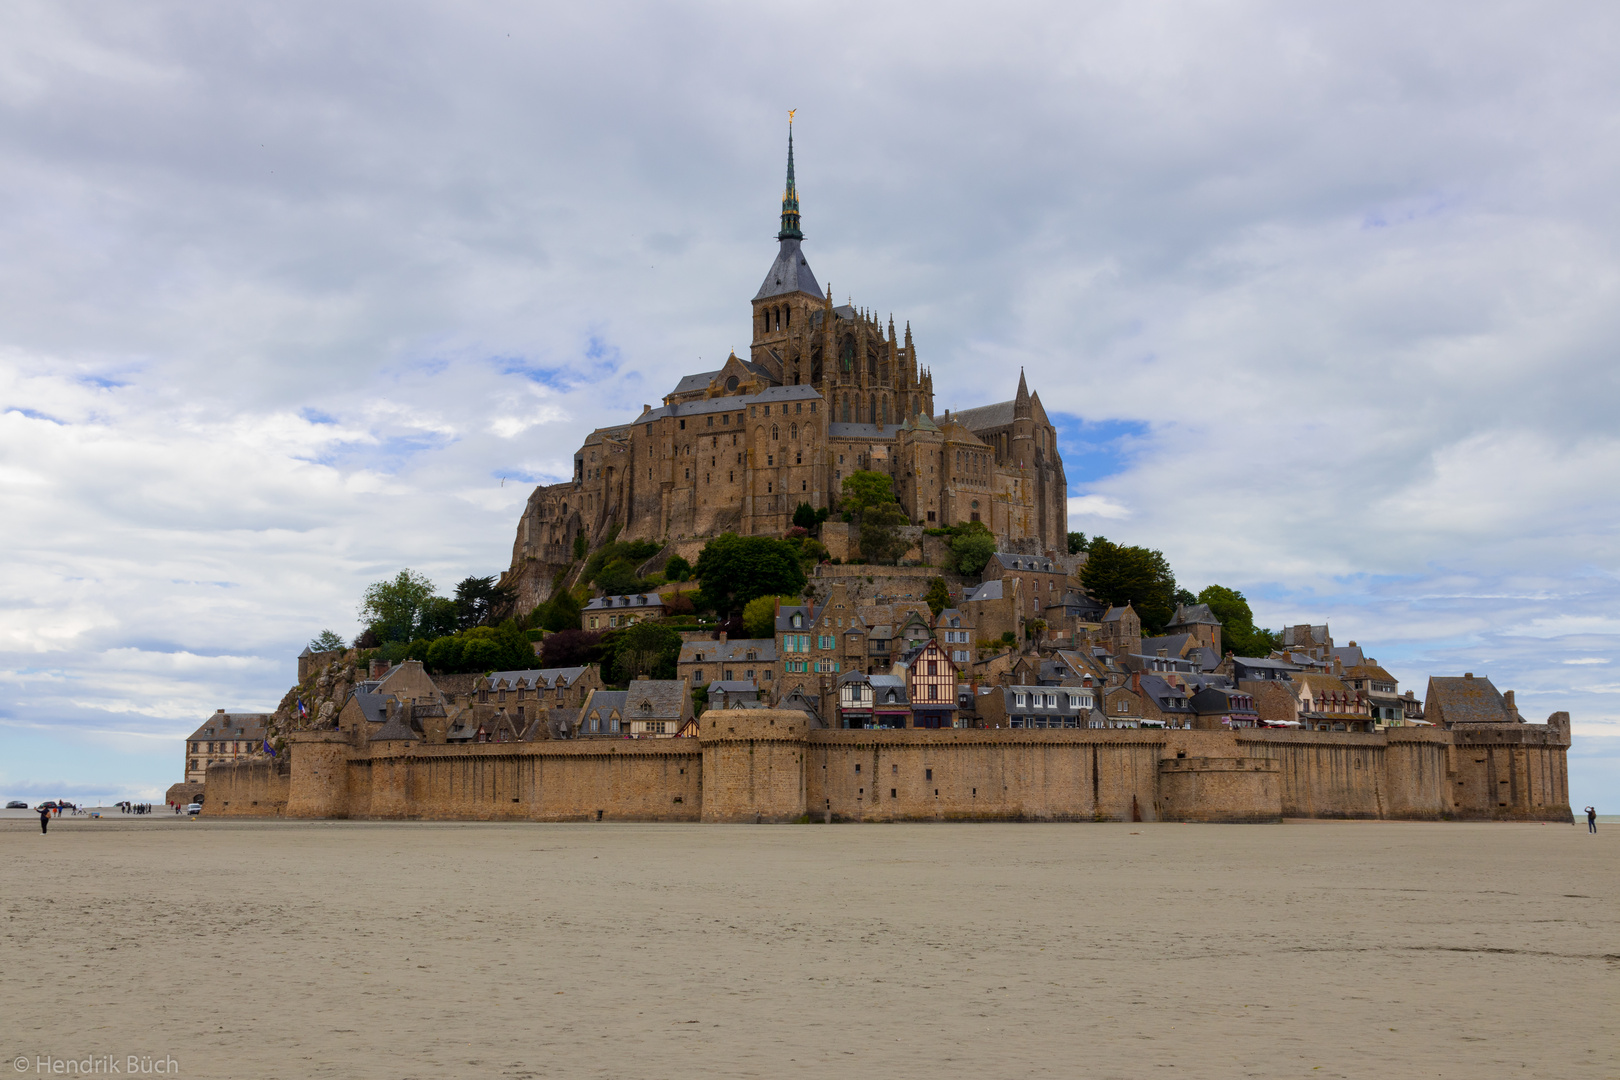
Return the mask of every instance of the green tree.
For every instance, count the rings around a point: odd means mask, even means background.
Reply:
[[[1183,606],[1191,606],[1199,602],[1198,597],[1184,587],[1178,587],[1175,592],[1173,600],[1176,605]]]
[[[761,639],[774,637],[776,606],[778,602],[789,605],[798,604],[798,598],[770,595],[755,598],[745,605],[742,616],[744,631],[749,638]]]
[[[462,671],[482,673],[498,670],[503,670],[502,657],[503,650],[499,642],[489,637],[477,637],[466,640],[461,660]]]
[[[571,590],[559,587],[552,599],[540,607],[533,622],[537,619],[540,627],[548,631],[560,631],[580,628],[581,605]]]
[[[863,558],[870,562],[881,563],[893,563],[903,556],[911,544],[900,531],[911,523],[896,502],[887,502],[869,506],[861,512],[858,544]]]
[[[588,543],[583,532],[576,534],[572,545],[573,557],[576,561],[585,558],[588,552]]]
[[[497,578],[493,575],[483,577],[469,576],[457,584],[454,599],[460,629],[465,629],[481,625],[489,625],[514,599],[512,591],[496,584]]]
[[[443,636],[434,640],[428,651],[426,664],[430,672],[437,674],[450,674],[460,672],[465,641],[457,636]]]
[[[924,598],[936,620],[942,611],[951,605],[947,584],[942,577],[932,577],[929,582],[928,588]]]
[[[627,683],[638,676],[645,675],[655,679],[673,679],[676,675],[676,666],[682,642],[679,631],[653,621],[636,623],[620,632],[615,642],[614,669],[620,683]]]
[[[857,515],[863,514],[867,508],[896,501],[893,491],[892,480],[887,474],[869,470],[856,470],[842,481],[841,506],[847,511]]]
[[[1210,585],[1201,590],[1196,601],[1206,604],[1222,625],[1222,645],[1224,650],[1246,657],[1266,657],[1276,646],[1276,635],[1266,629],[1257,628],[1254,624],[1251,608],[1240,591],[1217,585]]]
[[[796,508],[792,518],[792,524],[813,533],[819,524],[816,510],[809,504],[801,501]]]
[[[961,574],[972,576],[980,575],[997,547],[995,537],[983,523],[971,521],[952,528],[953,535],[949,543],[953,567]]]
[[[419,615],[417,630],[420,635],[433,639],[448,634],[453,634],[462,628],[459,605],[452,599],[435,596],[425,602]]]
[[[664,573],[667,580],[677,582],[687,581],[691,577],[692,567],[688,560],[676,553],[665,564]]]
[[[380,642],[408,642],[418,627],[423,608],[435,595],[430,579],[404,568],[394,578],[374,583],[365,590],[359,613],[361,622],[372,631]]]
[[[345,643],[341,637],[330,629],[324,629],[318,636],[309,643],[309,649],[315,653],[345,649]]]
[[[1088,542],[1084,532],[1068,532],[1067,537],[1067,550],[1070,555],[1077,554],[1086,551]]]
[[[497,670],[526,670],[537,666],[533,644],[514,619],[508,618],[497,627],[495,639],[499,647]]]
[[[726,533],[709,541],[701,552],[694,573],[700,583],[697,605],[728,615],[741,609],[751,600],[764,595],[799,595],[807,582],[799,558],[799,550],[789,542],[765,537],[742,537],[732,533]]]
[[[1158,634],[1174,614],[1176,583],[1168,563],[1161,552],[1137,546],[1116,545],[1102,537],[1094,537],[1090,543],[1088,560],[1081,572],[1081,580],[1088,594],[1097,600],[1116,606],[1131,604],[1141,620],[1146,633]]]

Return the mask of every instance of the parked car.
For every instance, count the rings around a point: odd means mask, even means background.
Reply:
[[[25,810],[29,809],[27,802],[16,800],[11,800],[6,805],[6,809],[21,809]]]
[[[203,805],[199,802],[193,802],[186,807],[186,813],[194,816],[200,814]]]
[[[53,800],[41,803],[36,809],[50,809],[54,810],[58,808],[57,802]]]

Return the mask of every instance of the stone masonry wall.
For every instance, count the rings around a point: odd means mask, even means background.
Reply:
[[[295,732],[290,767],[259,763],[210,768],[204,815],[452,819],[702,821],[706,822],[967,820],[1264,821],[1299,818],[1570,820],[1566,764],[1568,725],[1508,725],[1478,730],[1393,729],[1382,733],[1331,733],[1281,730],[806,730],[804,714],[789,710],[717,710],[704,714],[700,739],[585,740],[463,746],[392,743],[355,746],[335,732]]]

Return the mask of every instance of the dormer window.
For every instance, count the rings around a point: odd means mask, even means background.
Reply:
[[[653,712],[652,707],[649,701],[644,701],[640,704],[641,712],[645,715],[649,715]]]
[[[795,628],[802,628],[803,624],[803,618],[802,614],[795,613],[792,617],[791,625]]]

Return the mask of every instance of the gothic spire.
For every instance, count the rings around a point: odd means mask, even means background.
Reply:
[[[781,222],[781,230],[778,235],[779,240],[804,238],[800,228],[799,202],[796,190],[794,167],[792,128],[792,111],[790,111],[786,185],[782,201]]]

